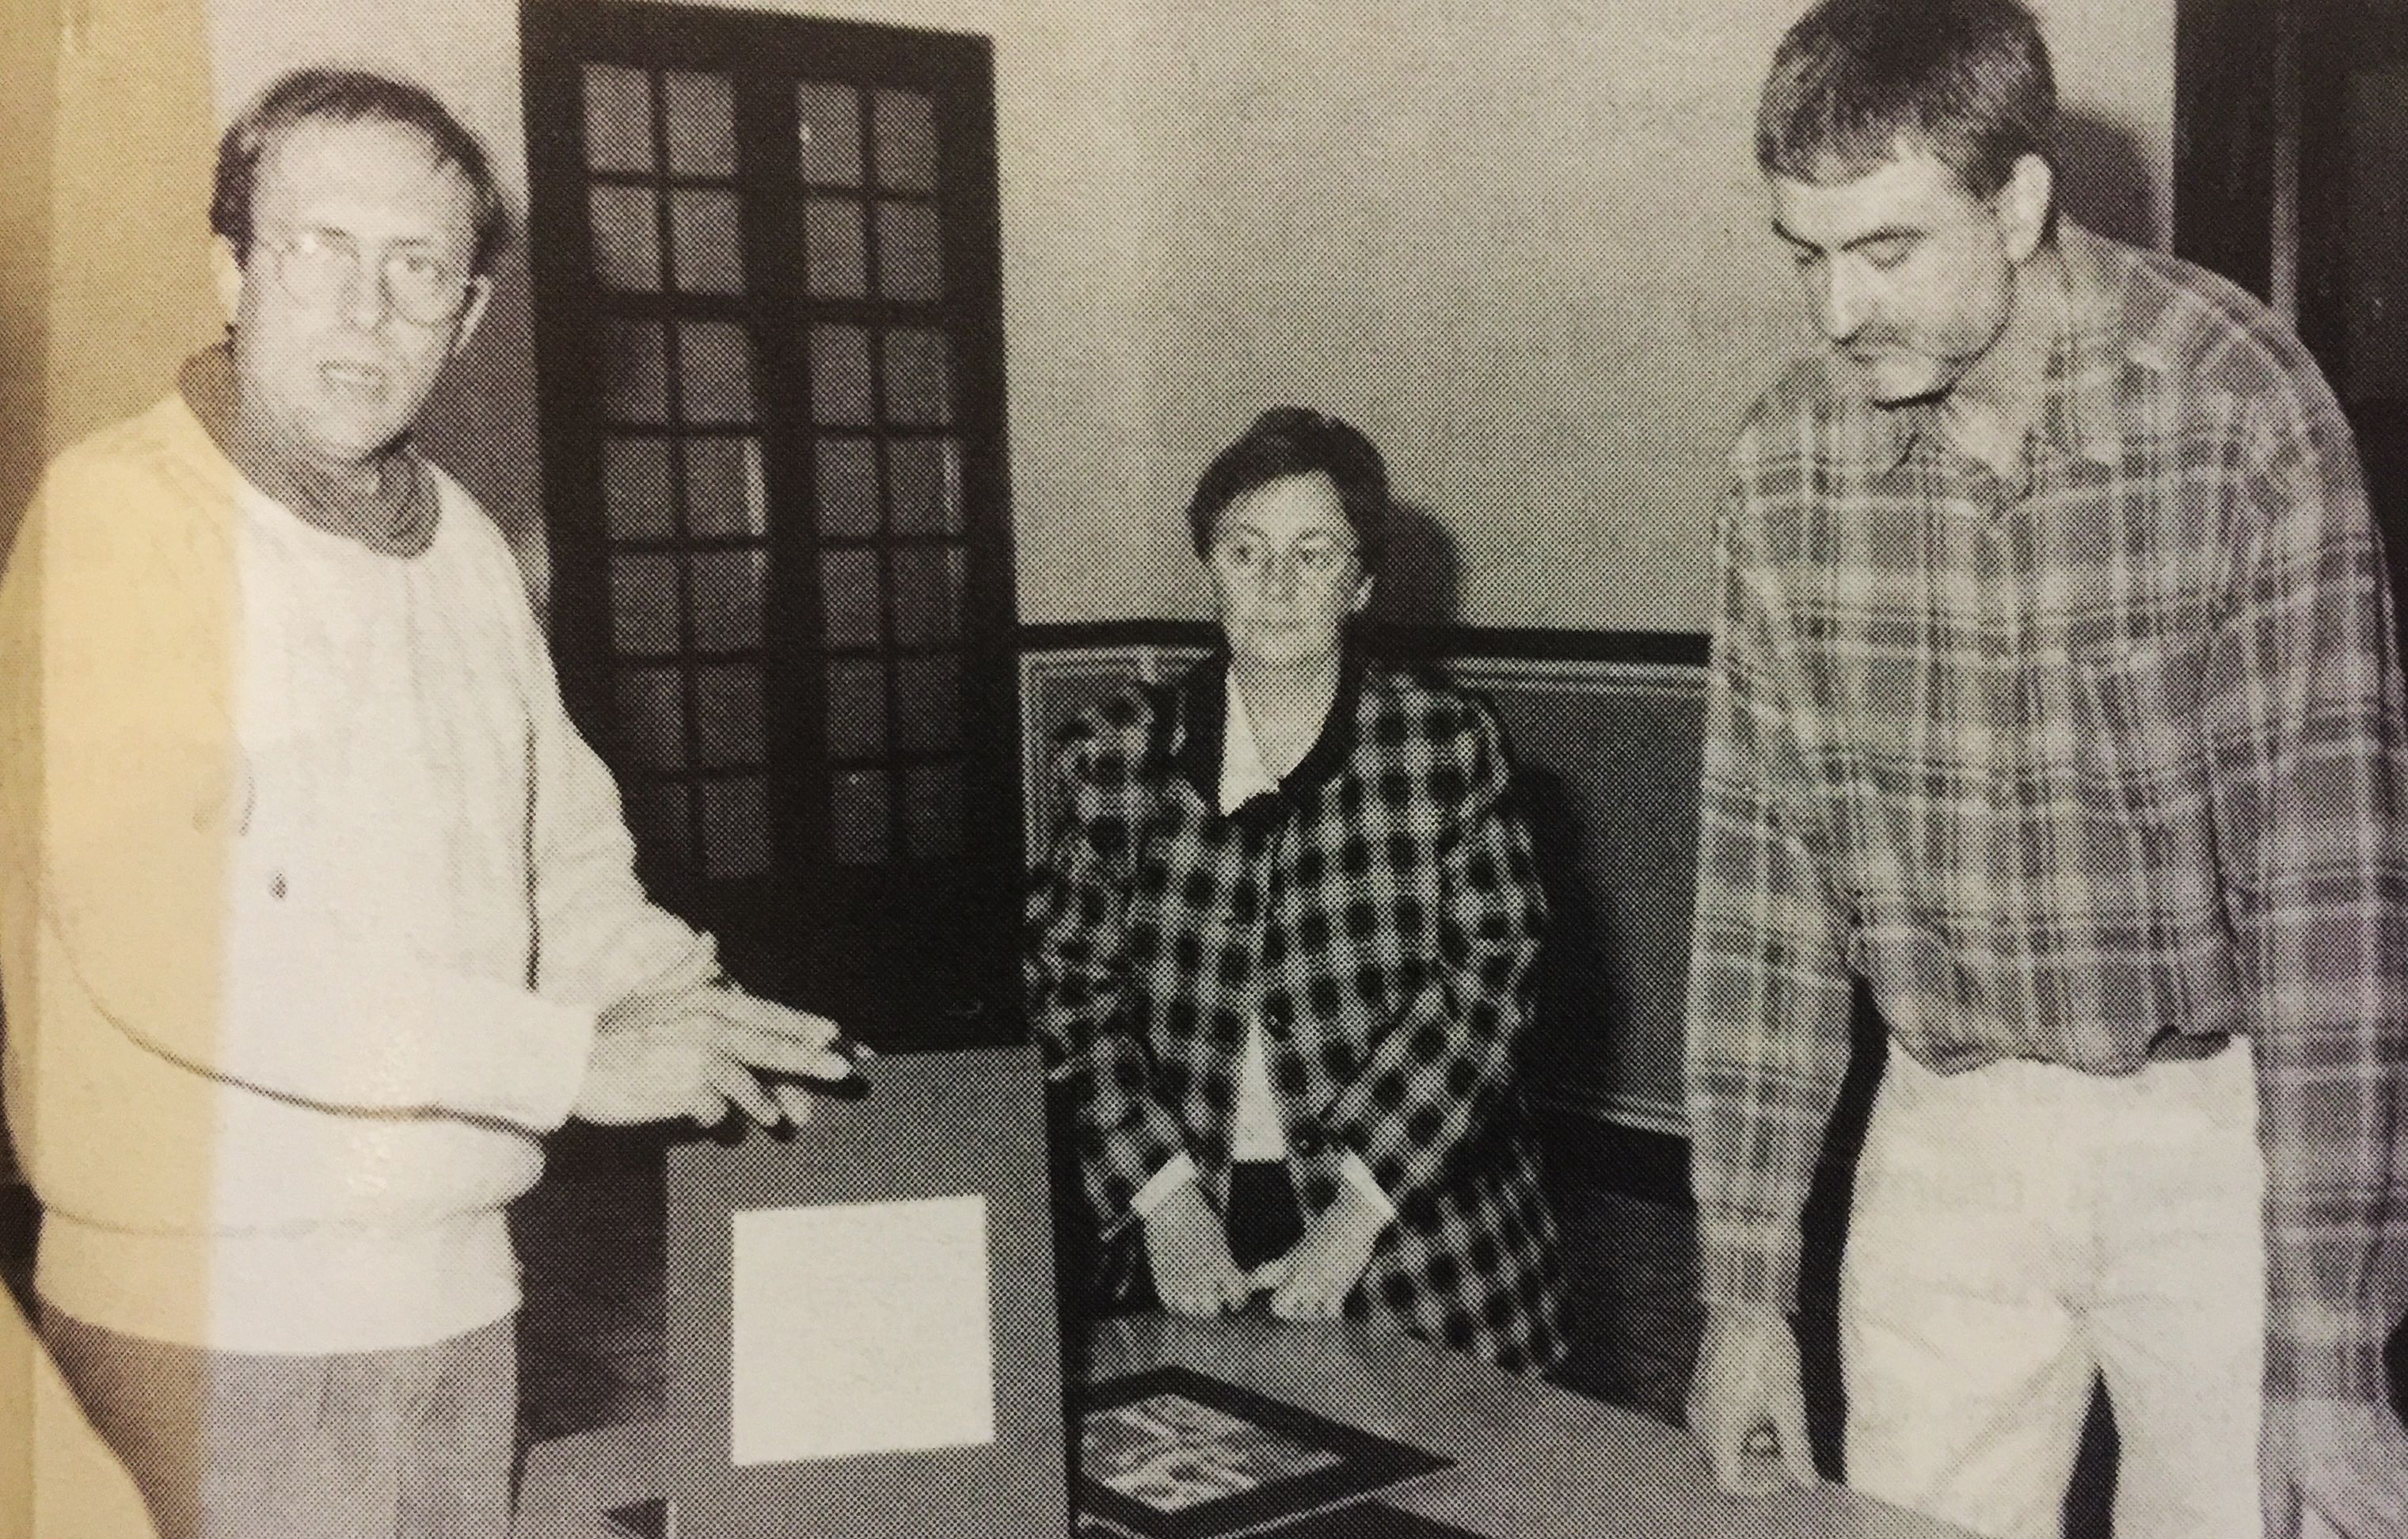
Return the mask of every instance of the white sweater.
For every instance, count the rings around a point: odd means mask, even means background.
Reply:
[[[119,1331],[229,1350],[325,1353],[423,1345],[500,1318],[519,1299],[502,1207],[540,1173],[538,1134],[566,1119],[581,1079],[598,1009],[641,985],[699,981],[716,969],[710,942],[643,898],[612,781],[568,721],[513,557],[490,520],[456,484],[439,476],[440,525],[428,551],[400,559],[313,527],[241,480],[179,397],[73,448],[51,467],[27,518],[0,596],[0,981],[7,985],[8,1121],[47,1215],[36,1286],[54,1308]]]

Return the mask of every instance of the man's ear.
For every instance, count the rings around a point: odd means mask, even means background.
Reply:
[[[212,278],[227,324],[231,328],[238,320],[246,277],[245,270],[231,240],[221,234],[212,237],[210,260]]]
[[[2030,258],[2047,235],[2054,198],[2054,172],[2047,161],[2038,154],[2026,154],[2017,160],[2007,181],[1997,195],[1997,206],[2008,257],[2017,265]]]
[[[1358,579],[1350,607],[1350,612],[1356,615],[1362,614],[1369,604],[1375,578],[1367,572]]]
[[[455,357],[464,350],[489,309],[494,292],[494,280],[490,275],[483,275],[471,280],[468,302],[455,324],[456,329],[449,350],[450,355]]]

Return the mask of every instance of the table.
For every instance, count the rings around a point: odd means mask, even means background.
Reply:
[[[1701,1448],[1686,1434],[1624,1409],[1421,1344],[1340,1322],[1284,1323],[1254,1315],[1207,1322],[1141,1314],[1105,1323],[1091,1337],[1079,1373],[1090,1384],[1160,1366],[1182,1366],[1364,1431],[1449,1457],[1454,1467],[1383,1491],[1377,1501],[1492,1539],[1965,1539],[1962,1531],[1914,1517],[1834,1486],[1749,1499],[1716,1489]],[[537,1446],[529,1455],[523,1488],[519,1539],[618,1539],[604,1512],[659,1493],[670,1434],[663,1423],[648,1422],[591,1431]]]
[[[1724,1494],[1713,1483],[1702,1448],[1688,1435],[1641,1415],[1454,1353],[1346,1323],[1284,1323],[1253,1315],[1211,1322],[1143,1314],[1109,1322],[1092,1337],[1084,1378],[1093,1383],[1159,1366],[1180,1365],[1375,1434],[1450,1457],[1454,1467],[1391,1489],[1376,1498],[1391,1506],[1496,1539],[1965,1539],[1963,1531],[1908,1515],[1837,1486],[1750,1499]]]

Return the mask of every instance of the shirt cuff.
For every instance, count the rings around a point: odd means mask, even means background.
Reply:
[[[1196,1179],[1197,1172],[1191,1156],[1182,1151],[1163,1165],[1148,1181],[1132,1201],[1131,1207],[1140,1216],[1150,1216],[1181,1187]]]
[[[1359,1154],[1350,1149],[1344,1156],[1341,1169],[1346,1179],[1389,1223],[1397,1219],[1397,1210],[1393,1201]]]

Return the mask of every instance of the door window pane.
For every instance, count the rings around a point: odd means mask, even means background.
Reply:
[[[681,866],[691,860],[690,788],[683,782],[638,779],[627,785],[624,799],[629,827],[640,849],[650,857]]]
[[[844,325],[814,325],[810,332],[812,420],[823,424],[868,425],[872,420],[870,367],[867,332],[862,327]]]
[[[676,283],[681,291],[693,294],[738,294],[743,290],[738,205],[734,194],[710,189],[678,189],[672,194],[671,212]]]
[[[899,734],[906,751],[931,752],[956,748],[961,742],[962,691],[960,659],[953,654],[910,655],[896,658]]]
[[[615,649],[623,654],[670,654],[680,650],[678,579],[675,557],[663,554],[619,554],[611,558],[611,604]]]
[[[937,138],[933,99],[924,93],[889,89],[873,93],[873,126],[878,180],[885,189],[912,192],[931,192],[937,184]]]
[[[764,689],[759,665],[739,664],[701,668],[695,671],[695,699],[698,757],[703,766],[756,766],[764,761]]]
[[[882,757],[886,751],[886,695],[883,665],[874,659],[838,659],[830,661],[827,671],[826,732],[830,757],[853,760]]]
[[[867,292],[867,266],[862,205],[850,199],[813,198],[806,206],[806,274],[808,293],[815,296],[860,296]]]
[[[767,531],[767,495],[759,440],[752,438],[688,437],[684,441],[688,533],[700,538],[761,537]]]
[[[737,167],[732,86],[726,76],[669,71],[663,79],[668,165],[673,173],[702,176],[733,176]]]
[[[932,205],[882,201],[878,205],[880,290],[886,297],[908,302],[932,301],[941,295],[941,241],[937,211]]]
[[[750,776],[704,782],[699,787],[702,804],[704,873],[714,878],[738,878],[761,874],[768,870],[771,862],[767,784],[762,777]]]
[[[804,81],[797,86],[801,172],[810,182],[833,185],[857,185],[861,180],[862,155],[858,93],[852,85],[840,82]]]
[[[878,531],[875,449],[868,439],[822,438],[816,447],[820,528],[826,535],[844,537],[870,536]]]
[[[702,552],[689,557],[695,644],[697,649],[715,652],[749,650],[760,646],[767,564],[766,552],[758,550]]]
[[[615,422],[661,423],[666,417],[666,371],[665,329],[655,322],[613,322],[606,332],[604,392],[607,415]]]
[[[622,669],[617,678],[617,732],[624,762],[638,769],[682,769],[685,764],[685,727],[681,670],[664,667]]]
[[[728,323],[691,323],[681,325],[682,406],[686,420],[695,423],[749,423],[754,415],[750,342],[740,325]]]
[[[886,420],[895,424],[908,425],[942,425],[950,421],[950,384],[946,337],[939,331],[917,327],[889,330],[883,338],[886,395]]]
[[[897,547],[894,553],[896,640],[907,644],[951,641],[961,634],[966,576],[964,554],[958,546]]]
[[[847,864],[879,864],[887,858],[889,844],[887,780],[883,770],[842,771],[832,777],[830,809],[831,851],[837,862]]]
[[[880,640],[882,597],[878,555],[872,551],[834,551],[822,554],[824,625],[826,644],[832,649],[874,646]]]
[[[916,766],[904,772],[906,846],[910,859],[943,860],[960,856],[965,821],[966,783],[962,765],[956,764]]]
[[[962,527],[958,446],[952,439],[897,439],[888,443],[892,526],[897,534],[958,533]]]
[[[603,473],[607,527],[612,538],[625,539],[669,538],[675,534],[669,469],[669,444],[663,439],[611,436],[604,440]]]
[[[615,65],[589,64],[583,66],[586,165],[596,170],[650,171],[654,164],[650,77],[642,70]]]
[[[660,288],[661,271],[656,194],[650,188],[599,183],[588,189],[591,248],[595,277],[608,288],[630,292],[651,292]]]

